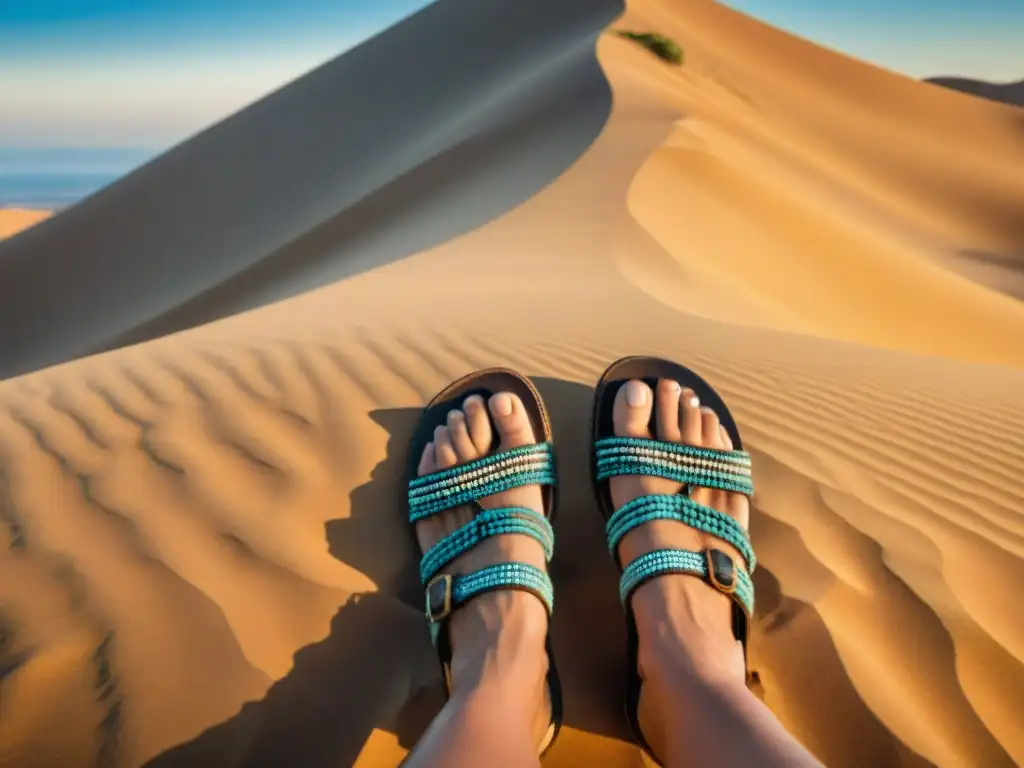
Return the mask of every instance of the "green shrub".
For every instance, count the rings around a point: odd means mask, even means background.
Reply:
[[[672,40],[660,34],[647,32],[643,33],[621,30],[616,33],[623,38],[630,39],[642,45],[663,60],[675,64],[682,64],[683,58],[683,52],[679,45]]]

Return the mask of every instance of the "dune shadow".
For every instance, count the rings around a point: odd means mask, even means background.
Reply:
[[[789,704],[790,716],[810,730],[813,742],[804,744],[827,765],[914,766],[924,768],[934,765],[906,744],[868,707],[853,684],[840,657],[829,628],[813,605],[786,594],[774,573],[761,565],[753,575],[757,597],[751,643],[761,656],[762,667],[770,667],[773,684],[784,690],[778,691],[762,687],[754,691],[771,706],[773,694],[781,694]],[[793,648],[780,653],[777,649],[780,640]],[[829,723],[826,739],[820,739],[824,723]]]
[[[430,712],[437,708],[429,702],[431,691],[425,687],[409,693],[409,680],[416,676],[413,667],[425,657],[416,651],[430,645],[422,615],[380,593],[353,596],[334,616],[327,639],[297,651],[291,672],[273,685],[262,700],[246,703],[234,718],[208,729],[187,743],[170,748],[145,764],[151,768],[166,768],[182,766],[269,766],[292,765],[307,768],[333,768],[354,763],[374,728],[396,729],[395,722],[411,722],[418,733],[424,719],[415,717],[425,701]]]
[[[962,77],[948,77],[926,77],[924,81],[963,93],[998,103],[1016,107],[1024,107],[1024,80],[1013,82],[1001,83]]]

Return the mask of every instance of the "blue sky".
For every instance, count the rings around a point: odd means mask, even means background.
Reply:
[[[1024,79],[1024,0],[724,0],[725,4],[820,44],[917,78],[945,75],[963,76],[1002,82]]]
[[[427,0],[0,0],[0,173],[29,172],[41,162],[55,168],[84,163],[84,172],[121,172],[212,123],[422,7]],[[727,0],[728,4],[805,37],[915,77],[952,73],[1002,81],[1024,77],[1024,0]],[[108,148],[84,154],[64,148]]]
[[[135,147],[160,149],[177,142],[423,7],[426,0],[0,0],[0,148],[83,147]]]

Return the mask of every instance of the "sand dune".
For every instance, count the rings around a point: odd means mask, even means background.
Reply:
[[[715,317],[889,347],[1017,366],[1022,360],[1024,269],[1024,151],[1018,110],[963,97],[831,53],[710,2],[670,4],[637,0],[617,26],[660,29],[682,41],[688,64],[679,76],[651,63],[636,75],[680,114],[670,136],[639,171],[629,193],[631,211],[680,266],[662,263],[648,283],[675,306]],[[997,298],[985,286],[1007,293]]]
[[[593,40],[622,7],[618,0],[569,0],[551,8],[539,0],[514,5],[448,0],[433,5],[157,158],[13,243],[0,244],[0,325],[9,335],[0,349],[0,375],[12,375],[106,348],[183,328],[294,294],[407,255],[481,225],[533,194],[563,171],[592,142],[608,114],[611,93],[593,53]],[[17,286],[42,284],[55,272],[66,276],[43,292],[18,290]]]
[[[0,240],[8,238],[45,220],[51,215],[51,211],[0,207]]]
[[[430,217],[405,218],[399,200],[369,202],[375,239],[387,237],[386,213],[397,205],[394,238],[432,245],[400,261],[329,226],[312,232],[310,253],[346,245],[322,281],[346,279],[206,326],[0,382],[0,765],[396,765],[439,702],[439,679],[415,591],[416,552],[403,522],[404,449],[423,401],[454,377],[483,365],[510,365],[535,377],[552,413],[563,486],[554,577],[559,594],[555,647],[566,686],[567,728],[546,765],[636,765],[618,703],[623,637],[613,571],[587,485],[585,429],[592,381],[614,357],[629,353],[660,353],[698,368],[727,397],[754,454],[758,488],[751,530],[762,561],[752,651],[766,702],[829,765],[1009,766],[1024,761],[1024,618],[1013,608],[1024,585],[1024,372],[1020,358],[1021,309],[1008,288],[1012,271],[988,273],[989,288],[951,253],[1016,247],[1012,211],[1023,199],[1006,157],[1017,157],[1006,109],[913,82],[812,47],[711,3],[634,1],[615,27],[656,28],[685,44],[687,64],[679,71],[625,40],[605,36],[596,45],[613,108],[598,136],[566,171],[507,210],[449,240],[420,234]],[[33,327],[41,335],[38,357],[24,347],[2,361],[13,369],[79,353],[115,323]],[[164,313],[160,292],[139,287],[139,308],[116,333]],[[285,261],[267,260],[268,278],[316,282],[317,259],[293,271]],[[582,3],[554,25],[592,40],[594,17]],[[178,290],[200,296],[207,274],[184,261]],[[155,191],[178,164],[173,153],[145,170]],[[212,223],[190,235],[198,253],[218,254]],[[43,242],[74,209],[11,243]],[[562,149],[590,142],[592,122],[578,121]],[[544,35],[549,5],[533,7],[533,34]],[[282,169],[306,148],[278,142]],[[277,95],[306,104],[302,80]],[[210,266],[230,273],[245,248]],[[940,111],[958,110],[959,121],[931,122]],[[127,282],[105,294],[111,303],[130,290]],[[433,165],[429,178],[443,184],[446,169]]]

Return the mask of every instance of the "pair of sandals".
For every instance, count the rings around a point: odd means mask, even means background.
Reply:
[[[606,528],[609,550],[621,572],[619,592],[626,613],[628,663],[625,696],[626,716],[639,746],[656,762],[660,762],[640,730],[638,713],[641,682],[637,666],[638,636],[629,598],[647,580],[666,574],[691,574],[732,599],[732,633],[742,643],[745,657],[754,597],[751,576],[757,562],[746,531],[730,516],[689,499],[689,485],[753,495],[749,454],[743,451],[737,425],[720,396],[699,375],[676,363],[651,357],[630,357],[618,360],[604,372],[596,388],[591,419],[591,481]],[[475,507],[476,517],[424,552],[419,573],[426,593],[426,614],[449,692],[451,652],[447,629],[450,614],[480,594],[495,590],[516,589],[533,593],[546,607],[550,618],[553,608],[553,588],[548,573],[529,564],[510,562],[493,564],[471,573],[451,574],[443,569],[487,537],[513,533],[527,535],[538,541],[550,562],[554,543],[553,521],[557,504],[557,482],[550,421],[540,394],[528,379],[511,370],[494,368],[473,373],[449,385],[428,403],[409,447],[409,517],[411,523],[465,504]],[[619,388],[636,378],[655,388],[659,379],[670,379],[694,391],[702,404],[712,407],[731,439],[735,450],[721,450],[643,438],[615,436],[612,417],[614,399]],[[518,394],[525,407],[538,443],[499,452],[497,428],[488,454],[474,461],[417,477],[420,455],[451,410],[461,408],[466,398],[478,394],[485,399],[500,391]],[[653,520],[674,520],[731,543],[742,556],[745,567],[738,566],[727,552],[714,548],[702,550],[660,549],[644,553],[623,568],[617,547],[630,530]],[[642,496],[614,509],[608,483],[616,475],[656,476],[684,484],[678,494]],[[536,484],[542,487],[544,514],[520,506],[485,510],[477,500],[512,488]],[[561,690],[548,630],[546,647],[550,662],[547,679],[551,702],[551,724],[540,747],[542,755],[555,740],[562,721]],[[656,435],[654,407],[649,432]]]

